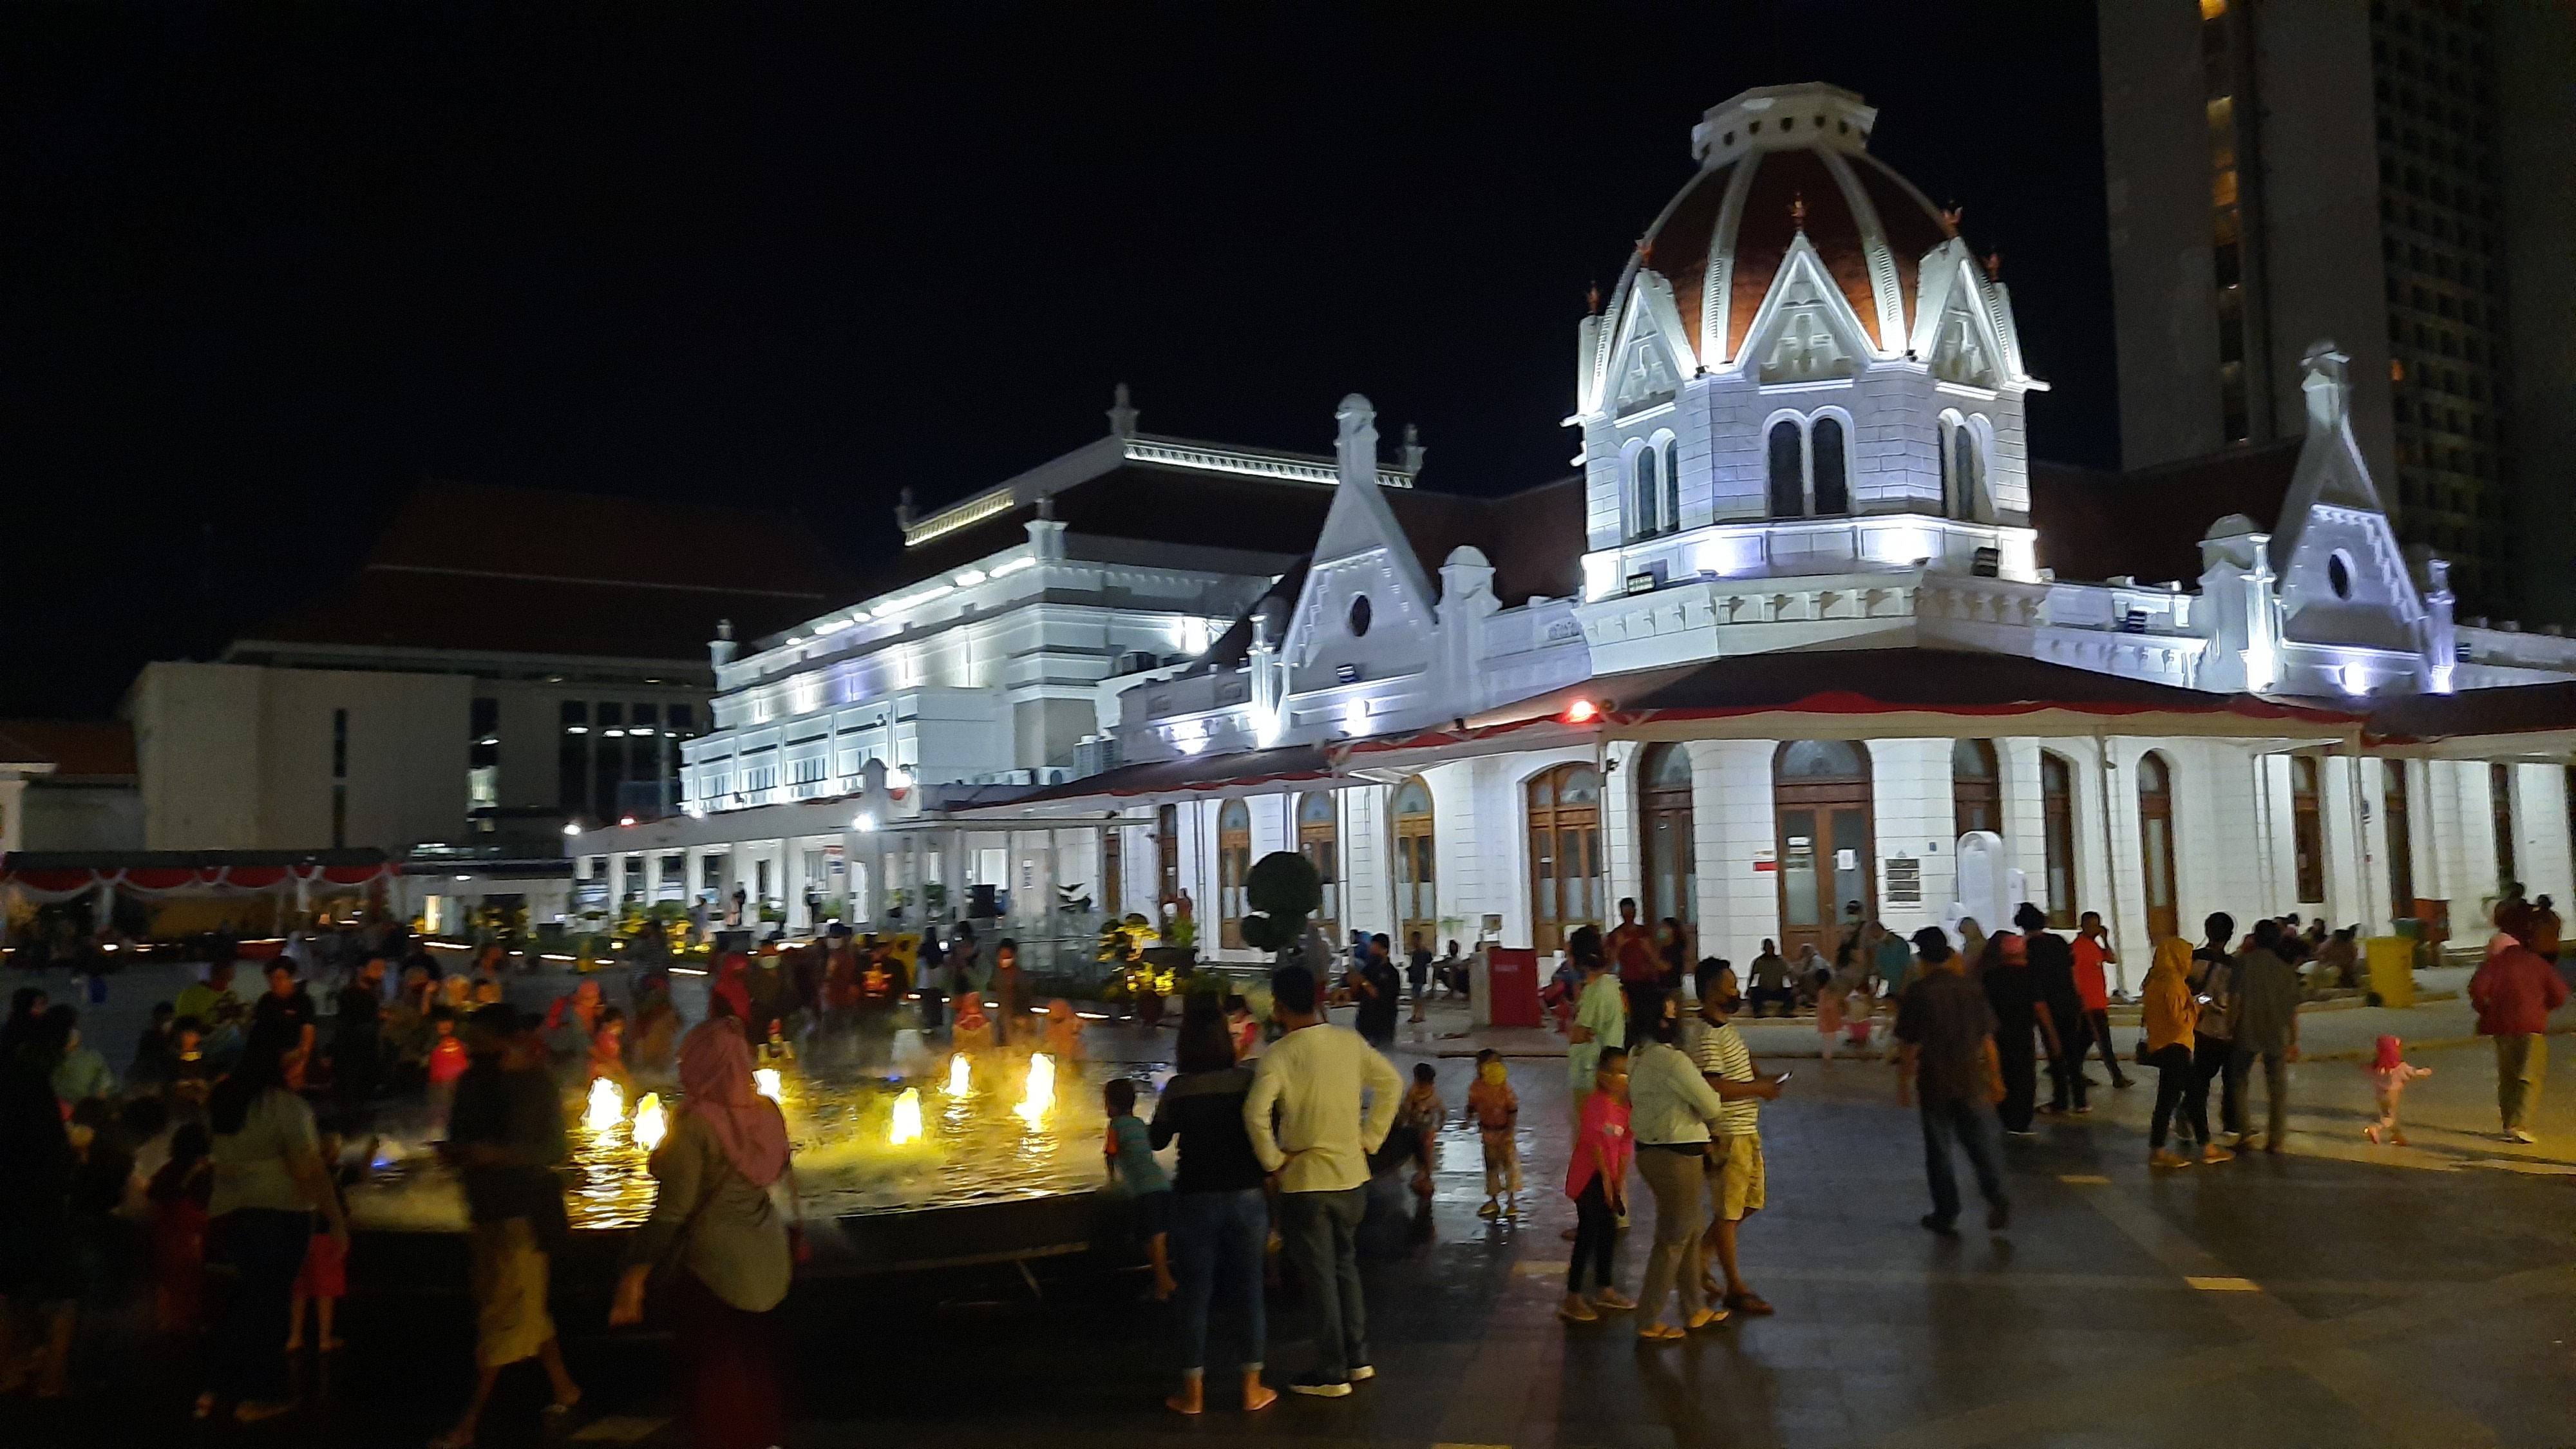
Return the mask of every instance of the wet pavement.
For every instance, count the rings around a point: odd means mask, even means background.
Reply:
[[[1647,1349],[1620,1318],[1573,1329],[1554,1320],[1572,1215],[1560,1191],[1568,1102],[1562,1060],[1515,1058],[1531,1209],[1522,1221],[1486,1222],[1474,1138],[1452,1131],[1422,1234],[1366,1267],[1377,1377],[1344,1401],[1289,1400],[1247,1419],[1215,1375],[1205,1419],[1168,1415],[1169,1313],[1138,1298],[1141,1277],[1078,1258],[1036,1264],[1033,1284],[1008,1267],[801,1284],[784,1307],[797,1357],[796,1445],[942,1446],[1238,1444],[1413,1446],[2052,1445],[2538,1445],[2576,1442],[2575,1230],[2576,1044],[2560,1041],[2533,1148],[2493,1140],[2493,1058],[2480,1046],[2426,1048],[2414,1059],[2437,1072],[2407,1099],[2413,1148],[2371,1148],[2359,1138],[2369,1084],[2352,1062],[2314,1060],[2295,1069],[2289,1153],[2154,1175],[2144,1165],[2150,1087],[2098,1093],[2092,1116],[2056,1120],[2006,1150],[2017,1216],[2008,1234],[1926,1235],[1920,1137],[1882,1062],[1798,1060],[1787,1095],[1763,1111],[1772,1206],[1743,1230],[1745,1272],[1779,1312]],[[315,1383],[317,1408],[276,1426],[192,1433],[213,1442],[418,1444],[462,1398],[470,1371],[465,1306],[452,1294],[389,1293],[351,1302],[342,1321],[353,1346]],[[93,1337],[82,1376],[108,1390],[59,1407],[0,1400],[0,1444],[160,1443],[182,1430],[192,1379],[183,1365]],[[666,1339],[605,1329],[603,1300],[573,1283],[555,1305],[572,1363],[591,1395],[575,1434],[582,1442],[674,1444]],[[1394,1052],[1400,1068],[1430,1060],[1453,1111],[1468,1085],[1463,1013],[1440,1005]],[[484,1442],[536,1443],[534,1371],[506,1386]],[[1273,1382],[1309,1365],[1301,1308],[1272,1300]],[[1170,1032],[1095,1028],[1094,1055],[1148,1061],[1167,1055]],[[1620,1283],[1634,1293],[1653,1212],[1642,1191],[1618,1260]]]

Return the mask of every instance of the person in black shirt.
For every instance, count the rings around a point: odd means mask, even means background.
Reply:
[[[1402,982],[1390,960],[1389,939],[1381,933],[1369,938],[1367,957],[1359,971],[1359,996],[1356,1029],[1370,1044],[1383,1049],[1393,1043]]]
[[[1220,1278],[1244,1319],[1243,1392],[1245,1410],[1258,1410],[1276,1401],[1277,1393],[1263,1384],[1259,1366],[1265,1355],[1263,1259],[1268,1227],[1264,1174],[1243,1116],[1254,1073],[1237,1063],[1226,1022],[1203,997],[1193,997],[1179,1033],[1176,1074],[1161,1094],[1148,1130],[1150,1144],[1159,1152],[1177,1136],[1182,1146],[1173,1183],[1172,1235],[1182,1327],[1183,1386],[1165,1404],[1176,1412],[1195,1415],[1204,1411],[1204,1363],[1209,1311]]]
[[[1999,930],[1988,940],[1980,980],[1995,1016],[1994,1034],[2004,1092],[1996,1110],[2005,1135],[2017,1138],[2031,1137],[2036,1094],[2035,1035],[2037,1028],[2036,993],[2024,938],[2012,931]]]
[[[288,1083],[289,1090],[302,1091],[306,1064],[311,1059],[316,1035],[316,1008],[308,992],[295,977],[295,963],[282,955],[272,959],[265,971],[267,990],[252,1006],[251,1030],[271,1021],[283,1021],[295,1030],[297,1045]]]
[[[1431,951],[1423,942],[1419,932],[1410,932],[1407,937],[1408,956],[1407,977],[1412,999],[1411,1022],[1423,1022],[1425,1000],[1430,982],[1433,956]]]
[[[1913,937],[1924,968],[1900,1001],[1895,1033],[1899,1044],[1899,1104],[1919,1102],[1934,1211],[1919,1220],[1925,1228],[1944,1235],[1954,1233],[1960,1202],[1950,1155],[1953,1138],[1966,1149],[1988,1207],[1988,1229],[2001,1232],[2010,1222],[2010,1203],[2004,1189],[1986,1106],[2002,1097],[1993,1009],[1940,928],[1927,926]]]
[[[2047,930],[2046,913],[2027,901],[2015,915],[2015,924],[2022,930],[2038,1028],[2049,1056],[2052,1091],[2051,1102],[2038,1111],[2054,1115],[2071,1110],[2078,1114],[2089,1113],[2083,1061],[2090,1044],[2089,1021],[2075,986],[2072,945]]]

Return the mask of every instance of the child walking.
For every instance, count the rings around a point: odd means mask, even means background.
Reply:
[[[1480,1134],[1487,1198],[1477,1211],[1480,1217],[1517,1216],[1517,1198],[1522,1186],[1515,1139],[1518,1105],[1504,1062],[1497,1051],[1489,1048],[1477,1052],[1477,1076],[1468,1093],[1463,1113],[1472,1119]]]
[[[1137,1231],[1146,1238],[1154,1279],[1151,1297],[1158,1301],[1168,1299],[1178,1286],[1169,1269],[1168,1232],[1173,1196],[1169,1180],[1153,1154],[1147,1125],[1135,1116],[1135,1083],[1121,1076],[1106,1083],[1102,1092],[1109,1120],[1104,1149],[1110,1180],[1123,1182],[1135,1205]]]
[[[1844,998],[1843,1014],[1847,1044],[1856,1053],[1865,1053],[1871,1040],[1878,1003],[1874,979],[1865,977],[1852,985]]]
[[[1629,1118],[1627,1053],[1620,1047],[1603,1050],[1596,1072],[1594,1092],[1586,1099],[1565,1187],[1577,1210],[1576,1238],[1560,1318],[1570,1322],[1597,1322],[1598,1312],[1634,1309],[1636,1302],[1619,1294],[1613,1285],[1613,1259],[1619,1218],[1626,1213],[1624,1180],[1634,1151]],[[1598,1290],[1587,1300],[1583,1292],[1587,1266]]]
[[[1835,990],[1829,981],[1819,983],[1815,1005],[1815,1026],[1819,1035],[1822,1058],[1828,1063],[1833,1059],[1837,1040],[1844,1031],[1845,994]]]
[[[2407,1145],[2407,1139],[2398,1126],[2399,1105],[2406,1087],[2414,1080],[2431,1075],[2431,1069],[2412,1066],[2402,1059],[2402,1044],[2397,1036],[2383,1035],[2377,1038],[2376,1056],[2370,1070],[2381,1115],[2378,1121],[2365,1127],[2364,1134],[2373,1144]]]
[[[1437,1092],[1435,1066],[1425,1061],[1414,1066],[1412,1086],[1400,1101],[1395,1121],[1396,1132],[1410,1131],[1415,1138],[1418,1169],[1412,1185],[1417,1196],[1427,1199],[1434,1193],[1433,1177],[1437,1167],[1437,1137],[1445,1118],[1445,1106]]]
[[[456,1036],[457,1011],[453,1008],[443,1005],[432,1010],[434,1036],[425,1066],[434,1135],[444,1138],[457,1081],[470,1065],[464,1042]]]

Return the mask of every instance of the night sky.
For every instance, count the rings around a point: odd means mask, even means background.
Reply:
[[[2039,455],[2107,467],[2118,456],[2091,6],[1781,0],[1768,4],[1537,6],[832,6],[801,10],[645,5],[14,6],[2,17],[0,436],[12,665],[0,674],[0,715],[104,715],[147,659],[198,656],[348,571],[405,489],[424,476],[794,510],[855,569],[892,552],[895,491],[943,503],[1098,436],[1114,382],[1130,382],[1147,431],[1327,452],[1341,394],[1371,395],[1388,441],[1410,420],[1431,448],[1427,487],[1508,492],[1566,472],[1575,329],[1588,283],[1613,284],[1634,239],[1692,171],[1687,132],[1703,110],[1746,86],[1818,79],[1860,91],[1882,111],[1872,148],[1938,201],[1964,202],[1971,244],[2003,253],[2031,367],[2055,388],[2030,404]]]

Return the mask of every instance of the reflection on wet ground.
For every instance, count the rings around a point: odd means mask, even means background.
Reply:
[[[779,1098],[793,1139],[796,1192],[806,1215],[837,1216],[947,1207],[1093,1190],[1104,1182],[1102,1082],[1121,1074],[1160,1083],[1169,1069],[1133,1063],[1055,1063],[1053,1105],[1030,1122],[1021,1115],[1031,1073],[1030,1053],[984,1052],[970,1057],[966,1090],[957,1093],[948,1056],[909,1078],[868,1075],[790,1062],[781,1069]],[[348,1198],[353,1224],[364,1231],[463,1231],[467,1219],[459,1182],[432,1154],[426,1118],[385,1122],[374,1172]],[[566,1117],[573,1154],[566,1174],[568,1214],[575,1230],[631,1229],[651,1213],[655,1185],[633,1136],[634,1112],[649,1084],[641,1082],[614,1125],[585,1126],[582,1095],[567,1094]],[[899,1146],[892,1143],[894,1106],[907,1086],[920,1091],[921,1139]],[[1139,1114],[1151,1114],[1150,1093],[1140,1092]],[[676,1111],[677,1098],[665,1092],[663,1102]]]

